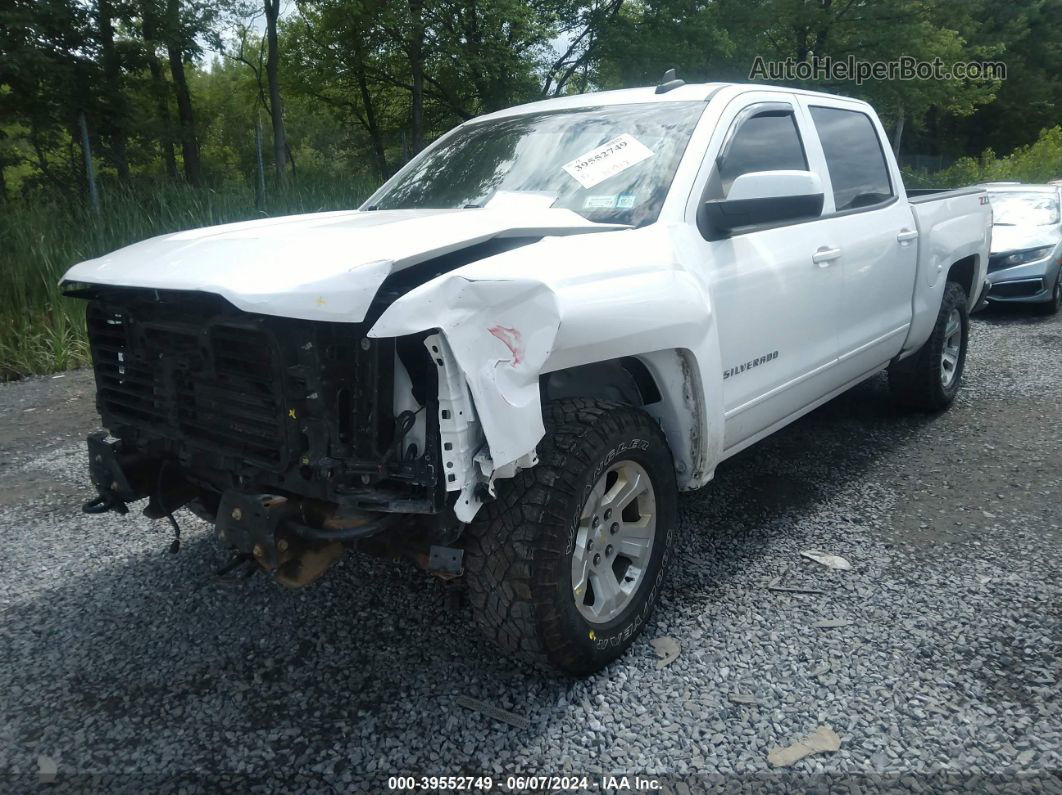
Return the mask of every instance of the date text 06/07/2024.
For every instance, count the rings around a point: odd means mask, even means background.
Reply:
[[[603,775],[596,778],[587,776],[508,775],[503,779],[496,780],[491,776],[439,776],[391,776],[386,783],[390,791],[457,791],[486,792],[497,788],[504,791],[531,792],[554,792],[563,791],[582,792],[594,790],[607,793],[646,792],[662,790],[662,782],[655,778],[636,775]]]

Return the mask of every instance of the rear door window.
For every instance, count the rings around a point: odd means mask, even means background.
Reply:
[[[878,135],[869,117],[861,112],[830,107],[812,106],[810,112],[823,149],[832,185],[836,212],[872,206],[891,199],[894,195],[885,158]]]

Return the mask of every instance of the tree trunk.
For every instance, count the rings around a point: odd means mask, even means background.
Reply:
[[[895,158],[899,160],[902,137],[905,121],[904,110],[902,106],[899,106],[893,136],[892,146]]]
[[[99,213],[100,207],[99,198],[95,178],[90,140],[87,124],[84,112],[78,112],[78,123],[80,131],[81,145],[84,163],[84,170],[90,203],[94,212]]]
[[[62,193],[66,192],[68,187],[58,178],[52,170],[48,162],[44,148],[39,136],[39,131],[35,125],[31,125],[29,134],[31,145],[34,151],[36,158],[36,166],[50,183]]]
[[[159,40],[157,15],[153,0],[143,0],[141,4],[142,31],[151,79],[151,90],[155,103],[158,120],[161,126],[159,138],[159,142],[167,174],[173,181],[178,178],[172,131],[172,123],[168,101],[170,92],[157,51]]]
[[[149,60],[149,67],[152,80],[152,88],[156,98],[156,108],[162,128],[159,141],[167,175],[173,180],[178,179],[178,173],[174,148],[174,142],[171,127],[172,123],[169,106],[167,101],[169,90],[163,72],[161,63],[155,54],[151,53]]]
[[[289,143],[286,143],[286,158],[291,170],[291,177],[292,181],[297,181],[297,177],[296,164],[294,156]]]
[[[108,115],[106,126],[110,145],[111,159],[121,181],[129,180],[129,168],[127,150],[125,99],[122,91],[120,65],[114,42],[113,20],[113,11],[110,0],[98,0],[97,5],[101,51]]]
[[[176,97],[181,136],[181,144],[185,178],[192,186],[199,186],[203,183],[198,143],[196,136],[192,103],[185,75],[180,17],[179,0],[167,0],[166,46],[174,92]]]
[[[365,69],[365,52],[359,41],[354,47],[356,63],[355,74],[360,96],[364,110],[364,125],[370,137],[375,164],[378,178],[383,179],[389,177],[389,167],[381,131],[376,116],[373,96],[370,90]]]
[[[265,175],[262,150],[262,140],[261,119],[256,114],[255,127],[256,174],[255,184],[256,204],[256,209],[261,210],[263,209],[265,197]]]
[[[409,56],[412,80],[411,117],[411,154],[415,156],[423,147],[424,66],[424,41],[423,0],[409,0],[412,28],[409,50]]]
[[[272,124],[275,174],[277,186],[282,188],[286,181],[285,159],[287,149],[279,82],[279,56],[277,34],[277,21],[279,14],[279,0],[263,0],[266,19],[267,55],[266,71],[270,101],[271,120]]]

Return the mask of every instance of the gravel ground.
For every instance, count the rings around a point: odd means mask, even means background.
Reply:
[[[488,773],[501,785],[506,774],[663,774],[667,788],[689,789],[788,787],[858,780],[864,787],[991,790],[991,785],[1060,791],[1062,594],[1062,320],[998,311],[975,316],[965,390],[952,410],[939,417],[907,416],[891,407],[883,378],[874,379],[725,464],[710,487],[681,501],[682,536],[675,566],[655,618],[629,655],[584,682],[553,679],[497,657],[478,639],[452,588],[406,565],[351,555],[312,587],[292,593],[259,576],[237,591],[202,583],[225,558],[205,525],[182,511],[185,542],[178,556],[168,555],[169,529],[138,516],[83,517],[77,506],[91,495],[79,438],[95,427],[89,375],[79,373],[0,386],[0,531],[5,576],[0,581],[0,781],[32,782],[56,769],[59,785],[136,790],[178,781],[190,788],[276,784],[292,775],[307,789],[386,791],[388,774]],[[843,740],[839,752],[808,757],[785,775],[769,772],[766,753],[821,726],[831,726]],[[458,695],[474,696],[527,718],[529,728],[516,729],[457,706]],[[667,634],[682,645],[677,661],[659,669],[649,640]],[[835,572],[798,556],[810,548],[845,556],[854,568]],[[826,592],[795,595],[766,589],[778,577]],[[820,619],[848,619],[846,627],[813,628]]]

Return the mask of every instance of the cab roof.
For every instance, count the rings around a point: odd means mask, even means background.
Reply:
[[[843,99],[864,104],[861,100],[832,94],[788,87],[755,83],[734,83],[712,82],[711,83],[685,84],[658,94],[655,86],[604,91],[562,96],[511,107],[474,118],[471,123],[533,113],[642,103],[687,102],[706,102],[714,95],[725,88],[739,89],[738,93],[745,91],[780,91],[796,94]]]

